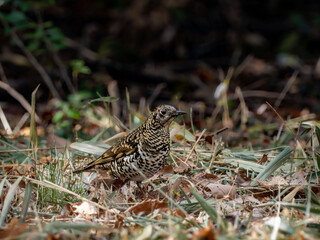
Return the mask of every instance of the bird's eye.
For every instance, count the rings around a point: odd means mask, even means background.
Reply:
[[[162,109],[161,112],[162,115],[165,115],[166,114],[166,110]]]

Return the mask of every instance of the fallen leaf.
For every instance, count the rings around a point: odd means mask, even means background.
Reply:
[[[152,200],[145,200],[129,208],[124,212],[127,213],[132,213],[137,215],[138,213],[143,212],[147,213],[150,212],[154,211],[156,209],[166,208],[168,207],[168,203],[167,202],[163,200],[161,201],[154,199]]]
[[[290,181],[290,185],[307,185],[308,183],[305,178],[304,175],[305,175],[303,171],[304,170],[300,170],[296,172],[295,172],[292,177],[292,180]]]
[[[216,239],[216,235],[212,226],[212,224],[211,224],[205,228],[200,229],[193,234],[192,239],[197,240],[214,240]]]
[[[28,226],[28,224],[26,223],[20,224],[18,218],[13,218],[6,229],[2,230],[0,230],[0,239],[18,239],[18,236],[25,232],[25,231]]]
[[[267,154],[263,154],[263,155],[257,163],[258,164],[262,164],[268,161],[268,159]]]
[[[84,218],[88,220],[91,220],[94,216],[98,216],[98,211],[97,207],[89,203],[89,202],[84,201],[79,204],[80,205],[75,204],[74,203],[73,208],[75,208],[74,213],[78,213],[80,215]]]
[[[46,156],[48,157],[43,157],[39,159],[40,162],[45,164],[49,164],[52,160],[51,156]]]
[[[200,173],[195,175],[193,178],[194,181],[200,184],[204,187],[207,187],[208,184],[216,183],[216,182],[221,179],[218,176],[211,173],[209,173],[203,172],[205,173]]]
[[[247,174],[244,174],[240,172],[240,173],[237,174],[234,181],[236,181],[234,182],[240,186],[245,187],[251,186],[250,185],[251,181],[252,180],[245,175]]]
[[[23,128],[19,131],[20,135],[27,137],[30,137],[30,127],[25,127]],[[38,137],[42,136],[41,137],[45,135],[45,132],[43,127],[37,126],[36,131],[37,129],[37,135]]]
[[[243,198],[244,200],[244,202],[248,202],[257,204],[261,204],[261,201],[260,201],[256,198],[252,196],[248,195],[247,195]]]
[[[257,179],[256,179],[260,186],[270,186],[268,187],[273,186],[284,186],[288,185],[288,183],[283,177],[279,176],[275,176],[273,177],[272,177],[270,181],[261,181]]]
[[[211,183],[205,186],[211,190],[211,193],[214,198],[218,198],[218,199],[227,197],[231,199],[235,199],[237,196],[236,188],[235,187],[230,185],[226,185],[215,183]]]

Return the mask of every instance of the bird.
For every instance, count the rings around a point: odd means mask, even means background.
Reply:
[[[186,114],[186,112],[178,110],[172,106],[168,105],[160,105],[149,115],[144,123],[126,136],[122,138],[114,145],[108,149],[99,157],[82,168],[74,171],[74,173],[78,173],[92,169],[98,169],[106,172],[110,175],[125,182],[130,181],[135,181],[139,184],[144,180],[151,177],[163,168],[169,156],[170,148],[170,135],[169,126],[174,119],[178,116]]]

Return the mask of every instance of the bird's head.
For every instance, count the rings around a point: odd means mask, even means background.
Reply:
[[[168,105],[160,105],[153,111],[150,117],[151,117],[151,121],[156,125],[161,125],[162,127],[167,126],[171,125],[170,124],[177,116],[186,114],[186,112],[177,110],[172,106]]]

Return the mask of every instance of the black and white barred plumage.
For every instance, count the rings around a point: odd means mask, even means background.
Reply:
[[[115,145],[110,148],[98,158],[87,165],[82,169],[74,171],[76,173],[84,171],[93,168],[98,168],[106,171],[110,173],[116,178],[122,179],[124,181],[131,180],[136,181],[140,181],[151,177],[164,167],[165,163],[168,158],[170,150],[170,139],[169,126],[176,116],[185,114],[185,112],[176,110],[174,107],[167,105],[161,105],[156,108],[142,125],[130,133],[125,137],[120,139]]]

